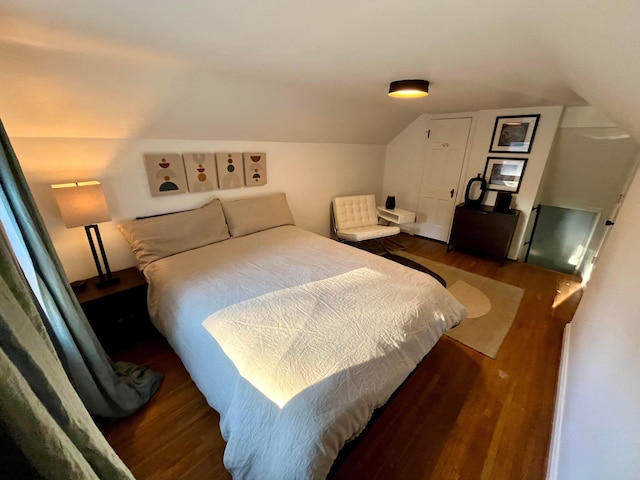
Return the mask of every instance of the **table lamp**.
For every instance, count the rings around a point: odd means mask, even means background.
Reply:
[[[112,276],[97,223],[110,221],[111,217],[109,211],[100,182],[96,181],[81,182],[52,185],[53,192],[64,222],[67,228],[72,228],[84,226],[85,230],[97,269],[99,279],[95,286],[99,288],[118,283],[121,279]],[[94,231],[104,268],[104,273],[100,263],[92,234]]]

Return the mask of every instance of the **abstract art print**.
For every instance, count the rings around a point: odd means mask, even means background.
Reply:
[[[486,163],[484,173],[484,178],[486,181],[488,190],[518,193],[520,188],[523,176],[525,171],[527,160],[526,158],[506,158],[488,157]]]
[[[217,189],[218,185],[215,163],[215,158],[213,153],[183,153],[184,164],[185,168],[189,192],[193,193],[211,191]]]
[[[242,153],[218,152],[215,155],[218,176],[219,188],[223,189],[238,188],[243,187],[243,172]]]
[[[243,152],[245,179],[245,184],[247,187],[265,185],[267,182],[266,159],[266,153],[257,153]]]
[[[181,155],[177,153],[151,153],[143,155],[149,187],[152,196],[159,196],[183,193],[187,192],[187,185],[183,160]]]
[[[495,152],[530,153],[533,144],[538,122],[540,118],[540,114],[535,115],[521,116],[501,116],[496,118],[496,122],[494,128],[490,152]]]

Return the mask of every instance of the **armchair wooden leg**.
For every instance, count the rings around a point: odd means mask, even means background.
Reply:
[[[383,238],[378,239],[380,243],[385,249],[390,251],[397,250],[405,250],[408,248],[390,237],[385,237]]]

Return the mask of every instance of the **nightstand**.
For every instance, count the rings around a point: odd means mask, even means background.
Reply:
[[[121,278],[119,283],[101,288],[96,287],[97,276],[87,280],[86,288],[75,292],[83,310],[98,338],[107,352],[111,353],[150,336],[158,334],[150,321],[147,308],[147,285],[144,275],[135,267],[117,271],[112,276]]]

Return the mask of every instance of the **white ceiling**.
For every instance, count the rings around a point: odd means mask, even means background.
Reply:
[[[0,0],[0,113],[10,136],[57,137],[258,140],[298,142],[387,143],[421,113],[446,113],[517,107],[595,104],[624,125],[633,106],[619,94],[626,88],[635,93],[634,75],[638,70],[640,2],[629,0],[596,1],[442,0],[305,0],[233,1],[115,0],[98,2],[82,0]],[[431,82],[430,96],[424,99],[391,99],[385,95],[390,81],[406,78],[424,78]],[[609,86],[611,68],[616,70],[614,86]]]

